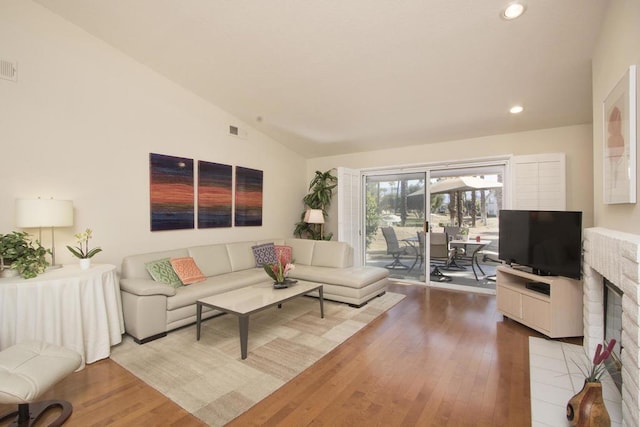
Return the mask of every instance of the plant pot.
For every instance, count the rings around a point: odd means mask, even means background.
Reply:
[[[284,279],[282,282],[274,281],[273,285],[275,289],[280,289],[287,288],[292,285],[298,282],[296,281],[298,280],[288,279]]]
[[[0,270],[0,278],[4,278],[15,277],[19,275],[18,271],[15,269],[8,267],[3,268],[5,269]]]
[[[567,404],[566,412],[568,421],[570,426],[589,427],[609,427],[611,423],[602,395],[602,383],[598,382],[585,382],[581,391],[572,397]]]
[[[83,259],[79,259],[79,263],[81,271],[82,270],[86,270],[90,268],[91,266],[91,259],[89,258],[81,258]]]

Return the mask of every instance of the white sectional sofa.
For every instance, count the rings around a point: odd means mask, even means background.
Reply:
[[[123,259],[120,282],[126,332],[140,344],[164,336],[168,331],[196,322],[196,301],[201,298],[270,280],[262,268],[257,267],[252,247],[267,242],[291,247],[295,268],[288,277],[323,284],[324,298],[361,307],[371,299],[385,293],[388,282],[388,272],[385,268],[369,267],[353,267],[353,249],[346,243],[334,241],[320,241],[300,239],[277,239],[257,242],[222,243],[128,256]],[[154,280],[148,271],[145,264],[159,259],[191,257],[207,279],[200,282],[176,288]],[[203,318],[211,317],[220,313],[214,310],[203,312]]]

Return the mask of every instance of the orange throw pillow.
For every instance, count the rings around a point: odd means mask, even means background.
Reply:
[[[206,278],[194,261],[192,257],[184,257],[180,258],[172,258],[170,262],[174,269],[176,273],[184,285],[187,285],[199,282],[204,281]]]

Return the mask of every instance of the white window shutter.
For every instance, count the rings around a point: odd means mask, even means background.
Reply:
[[[532,210],[566,210],[566,157],[564,153],[552,153],[546,154],[519,156],[514,156],[512,160],[512,169],[513,209]]]
[[[337,171],[338,184],[337,188],[338,206],[338,241],[346,242],[351,245],[354,251],[354,265],[358,266],[362,265],[363,256],[362,253],[362,239],[360,234],[361,222],[361,178],[359,170],[350,169],[338,166]]]

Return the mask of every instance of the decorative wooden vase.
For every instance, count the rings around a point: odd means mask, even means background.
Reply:
[[[581,391],[570,399],[567,405],[566,411],[570,426],[583,427],[610,427],[611,423],[602,395],[602,383],[598,382],[585,382]]]

